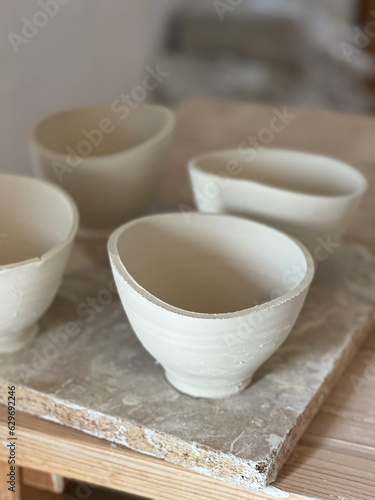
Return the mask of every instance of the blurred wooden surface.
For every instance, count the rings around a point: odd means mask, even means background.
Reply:
[[[22,499],[25,500],[64,500],[61,494],[52,493],[48,491],[43,490],[30,486],[22,484],[21,491]]]
[[[18,465],[32,468],[156,499],[185,500],[193,499],[218,500],[272,498],[274,494],[293,500],[305,496],[324,500],[341,499],[369,500],[375,497],[375,337],[374,331],[328,398],[279,475],[272,488],[265,493],[242,490],[165,462],[81,433],[25,414],[18,413]],[[323,153],[351,163],[363,172],[369,180],[369,188],[364,201],[348,232],[349,239],[375,248],[374,212],[375,208],[375,120],[369,117],[312,111],[287,109],[293,116],[281,131],[276,133],[266,147],[286,147]],[[179,109],[175,144],[171,160],[172,169],[160,199],[162,203],[172,206],[181,203],[191,205],[191,198],[185,167],[188,158],[200,152],[220,148],[237,147],[251,136],[258,137],[263,128],[268,128],[276,109],[283,113],[283,108],[216,100],[198,99],[186,103]],[[6,434],[6,410],[0,409],[0,437]],[[0,446],[0,460],[6,461],[6,448]],[[1,483],[5,475],[1,468]]]
[[[45,472],[34,470],[36,469],[22,468],[22,483],[23,485],[32,487],[51,492],[52,493],[63,493],[65,485],[65,481],[63,477],[59,475],[46,473]]]

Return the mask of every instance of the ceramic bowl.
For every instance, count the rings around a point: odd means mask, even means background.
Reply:
[[[70,253],[78,223],[78,212],[72,199],[59,188],[47,182],[27,177],[1,174],[0,179],[0,347],[0,352],[12,352],[21,348],[33,339],[38,330],[37,321],[47,309],[53,300],[61,281],[64,269]]]
[[[304,243],[317,260],[324,260],[324,256],[337,246],[366,189],[366,180],[358,171],[343,162],[319,155],[301,152],[275,149],[265,149],[257,151],[253,149],[238,149],[205,154],[191,160],[188,167],[196,205],[199,211],[214,213],[220,212],[241,215],[266,223],[291,234]]]
[[[79,207],[81,226],[80,235],[106,237],[119,225],[143,213],[155,198],[167,166],[167,157],[170,147],[174,125],[174,112],[160,105],[139,104],[134,110],[123,106],[96,106],[70,110],[55,114],[38,123],[31,131],[29,141],[33,165],[38,176],[58,184],[71,194]]]
[[[108,246],[111,265],[122,303],[132,327],[145,348],[164,366],[168,381],[178,390],[195,397],[222,398],[238,392],[248,385],[255,371],[280,345],[288,335],[301,309],[313,276],[314,264],[309,252],[297,241],[274,229],[262,224],[233,216],[193,213],[188,215],[179,213],[148,216],[123,225],[111,235]]]

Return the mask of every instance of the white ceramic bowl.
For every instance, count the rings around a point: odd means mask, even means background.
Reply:
[[[258,150],[255,154],[253,149],[242,149],[208,153],[192,159],[189,163],[189,170],[196,206],[202,212],[235,214],[245,216],[271,225],[291,234],[304,243],[317,260],[322,260],[322,241],[332,249],[338,244],[366,189],[367,184],[365,179],[357,170],[338,160],[314,154],[287,150],[269,149]]]
[[[52,115],[34,126],[30,133],[29,142],[33,164],[38,176],[58,184],[69,192],[78,205],[82,227],[80,235],[106,237],[119,225],[143,213],[156,195],[167,167],[167,157],[170,147],[174,125],[174,113],[167,108],[158,105],[140,104],[134,109],[118,106],[96,106],[69,110]]]
[[[301,309],[313,276],[314,268],[313,260],[307,250],[295,240],[268,226],[237,217],[194,213],[188,216],[180,213],[149,216],[131,222],[117,229],[110,237],[108,247],[112,269],[124,309],[135,332],[144,346],[165,368],[167,378],[171,384],[181,391],[195,397],[220,398],[239,392],[249,383],[255,371],[280,345],[288,335]]]
[[[52,184],[28,177],[0,174],[0,352],[12,352],[21,348],[33,339],[38,330],[37,321],[47,309],[53,300],[60,284],[78,226],[78,213],[75,205],[70,196]]]

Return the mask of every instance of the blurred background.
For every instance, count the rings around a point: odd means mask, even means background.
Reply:
[[[26,137],[31,125],[46,115],[65,108],[128,99],[129,104],[142,100],[155,101],[174,107],[190,97],[200,95],[272,103],[282,103],[302,107],[368,114],[374,112],[375,38],[375,0],[105,0],[16,0],[2,0],[0,63],[1,71],[0,170],[18,173],[31,173]],[[145,90],[143,81],[146,75],[151,82]]]

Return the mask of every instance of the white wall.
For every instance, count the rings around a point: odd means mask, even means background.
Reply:
[[[0,102],[0,171],[30,174],[30,164],[26,141],[28,129],[35,121],[56,110],[99,102],[110,102],[123,92],[127,93],[138,83],[158,40],[170,0],[51,0],[1,0],[0,37],[0,69],[1,73]],[[21,33],[25,22],[24,18],[35,24],[46,24],[34,29],[29,26],[27,32]],[[49,13],[41,14],[42,4],[49,7]]]

